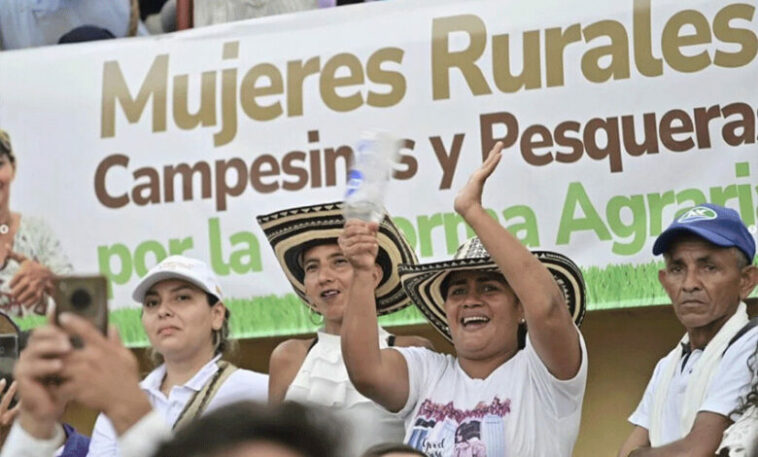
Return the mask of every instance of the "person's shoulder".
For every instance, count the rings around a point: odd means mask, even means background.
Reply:
[[[751,319],[730,341],[730,343],[725,352],[728,352],[734,350],[738,351],[747,347],[754,347],[758,339],[758,316]]]
[[[732,363],[733,360],[738,359],[744,359],[756,353],[756,346],[758,343],[758,325],[753,324],[753,326],[743,333],[739,335],[736,339],[733,339],[723,353],[722,363]]]
[[[275,347],[270,356],[270,372],[275,369],[294,364],[301,365],[305,358],[311,345],[313,344],[314,338],[308,339],[289,339],[282,342]]]
[[[395,346],[400,347],[421,347],[433,351],[435,350],[433,343],[427,338],[415,335],[397,335],[395,338]]]
[[[54,233],[51,227],[43,217],[34,215],[20,214],[20,216],[18,232],[32,239],[55,239]]]
[[[268,383],[268,375],[266,374],[238,367],[230,376],[238,380],[248,383]]]
[[[35,215],[27,214],[23,214],[19,213],[19,224],[28,228],[32,227],[35,228],[39,228],[48,229],[49,225],[43,217]]]
[[[268,375],[260,373],[247,369],[237,368],[229,377],[221,388],[224,394],[218,393],[225,397],[230,397],[231,400],[250,400],[264,402],[268,401]]]
[[[395,346],[390,349],[397,350],[406,360],[407,363],[415,365],[422,365],[429,369],[435,367],[442,370],[454,366],[455,362],[455,358],[451,355],[438,352],[422,346]]]

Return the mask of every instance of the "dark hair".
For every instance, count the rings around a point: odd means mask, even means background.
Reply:
[[[363,453],[362,457],[382,457],[390,453],[406,453],[416,455],[422,457],[429,457],[425,453],[408,445],[400,443],[383,443],[372,446]]]
[[[209,457],[221,455],[245,444],[256,442],[266,442],[276,444],[298,453],[304,457],[335,457],[338,453],[339,440],[337,428],[331,426],[333,422],[326,412],[299,404],[287,402],[275,407],[268,407],[262,404],[246,401],[232,404],[201,417],[180,430],[169,442],[165,443],[154,453],[152,457]]]
[[[747,254],[738,248],[734,247],[731,247],[734,251],[737,258],[737,265],[740,270],[745,267],[751,265],[751,261],[748,258]]]
[[[9,135],[5,130],[0,129],[0,157],[6,155],[11,163],[11,164],[15,169],[16,161],[12,148]]]
[[[729,417],[733,416],[737,417],[745,412],[751,406],[758,408],[758,343],[757,341],[755,350],[751,356],[749,357],[747,362],[748,368],[752,374],[752,382],[751,389],[744,398],[740,400],[740,405],[735,410],[730,413]]]

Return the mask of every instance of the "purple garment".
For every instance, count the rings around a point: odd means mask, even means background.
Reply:
[[[66,436],[66,440],[63,451],[60,457],[86,457],[89,448],[90,438],[80,434],[71,426],[67,424],[63,424],[64,429]]]

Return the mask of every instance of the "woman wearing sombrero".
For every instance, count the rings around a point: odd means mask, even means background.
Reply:
[[[313,339],[290,339],[277,346],[271,355],[269,371],[269,401],[274,404],[285,400],[322,405],[342,411],[352,430],[348,434],[348,455],[358,455],[372,445],[382,442],[402,440],[404,432],[404,423],[358,392],[350,382],[341,354],[340,337],[344,311],[353,304],[348,304],[348,294],[353,282],[353,269],[336,243],[344,225],[342,202],[337,202],[283,210],[257,218],[287,278],[302,301],[313,311],[323,316],[323,326]],[[376,325],[376,314],[381,315],[401,309],[410,303],[401,285],[398,270],[399,263],[416,263],[415,253],[388,215],[378,226],[378,255],[373,263],[368,286],[374,304],[374,344],[378,347],[421,345],[432,347],[428,340],[419,337],[391,335]]]
[[[352,220],[347,223],[339,244],[355,271],[349,306],[343,322],[342,347],[350,378],[361,393],[404,418],[406,427],[405,442],[431,455],[450,456],[570,457],[578,432],[587,373],[586,348],[577,327],[584,311],[584,287],[579,269],[566,257],[552,252],[530,252],[485,211],[481,203],[482,187],[500,160],[503,145],[499,142],[455,199],[455,209],[474,230],[479,238],[466,242],[451,261],[400,267],[403,287],[436,328],[454,343],[458,358],[417,348],[381,349],[376,345],[376,322],[370,287],[366,286],[377,251],[376,225]],[[518,335],[528,328],[522,347]]]

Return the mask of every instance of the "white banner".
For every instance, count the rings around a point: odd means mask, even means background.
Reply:
[[[251,301],[274,294],[271,308],[292,297],[290,288],[253,216],[279,209],[342,199],[348,157],[362,130],[381,127],[407,140],[385,205],[417,249],[421,262],[445,259],[469,236],[452,209],[452,198],[497,139],[506,141],[506,154],[485,191],[484,201],[499,221],[532,248],[563,251],[585,270],[592,309],[665,301],[654,272],[651,242],[681,209],[709,200],[737,209],[755,234],[758,204],[756,130],[758,28],[754,2],[639,0],[625,2],[536,0],[531,2],[417,0],[382,2],[246,21],[151,38],[137,38],[0,53],[0,127],[10,134],[19,169],[12,185],[12,210],[45,219],[78,272],[103,272],[110,279],[113,309],[135,307],[129,295],[139,277],[165,255],[179,252],[210,261],[228,296]],[[253,317],[237,334],[271,334],[300,328]]]

